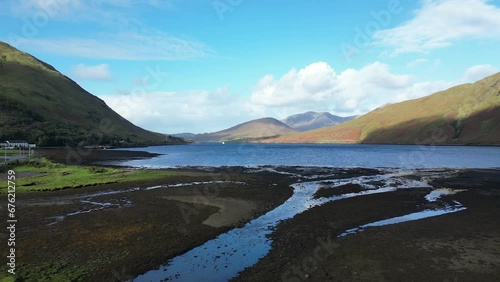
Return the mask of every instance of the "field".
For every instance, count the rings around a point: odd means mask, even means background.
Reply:
[[[114,183],[121,183],[137,181],[143,181],[167,177],[174,174],[174,172],[169,172],[153,170],[130,170],[105,167],[87,166],[70,166],[49,161],[44,159],[26,162],[19,166],[13,167],[19,178],[16,182],[17,193],[22,193],[32,191],[49,191],[73,188],[79,188],[98,185]],[[7,189],[7,182],[3,181],[0,185],[0,193],[5,193]]]

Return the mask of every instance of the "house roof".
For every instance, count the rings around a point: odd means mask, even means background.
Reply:
[[[3,143],[28,143],[28,141],[24,140],[9,140],[2,142]]]

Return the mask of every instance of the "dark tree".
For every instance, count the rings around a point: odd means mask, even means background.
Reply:
[[[6,62],[6,55],[3,55],[1,56],[2,60],[0,60],[0,68],[4,67],[3,66],[3,62]]]

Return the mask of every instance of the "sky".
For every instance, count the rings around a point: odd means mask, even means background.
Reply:
[[[91,93],[102,99],[114,110],[137,125],[152,131],[167,133],[193,132],[198,133],[218,131],[252,119],[267,117],[282,119],[290,115],[309,111],[328,112],[342,116],[363,114],[383,105],[421,97],[459,84],[473,82],[500,70],[500,0],[372,0],[335,1],[331,0],[45,0],[0,1],[0,39],[50,64]]]

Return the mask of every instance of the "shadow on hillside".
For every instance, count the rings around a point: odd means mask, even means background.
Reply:
[[[419,119],[415,119],[397,124],[389,127],[376,129],[368,134],[365,138],[361,140],[361,143],[378,143],[401,144],[440,145],[453,145],[487,145],[491,144],[500,145],[500,107],[494,107],[483,111],[470,115],[463,119],[459,119],[450,115],[444,116],[432,116]]]

